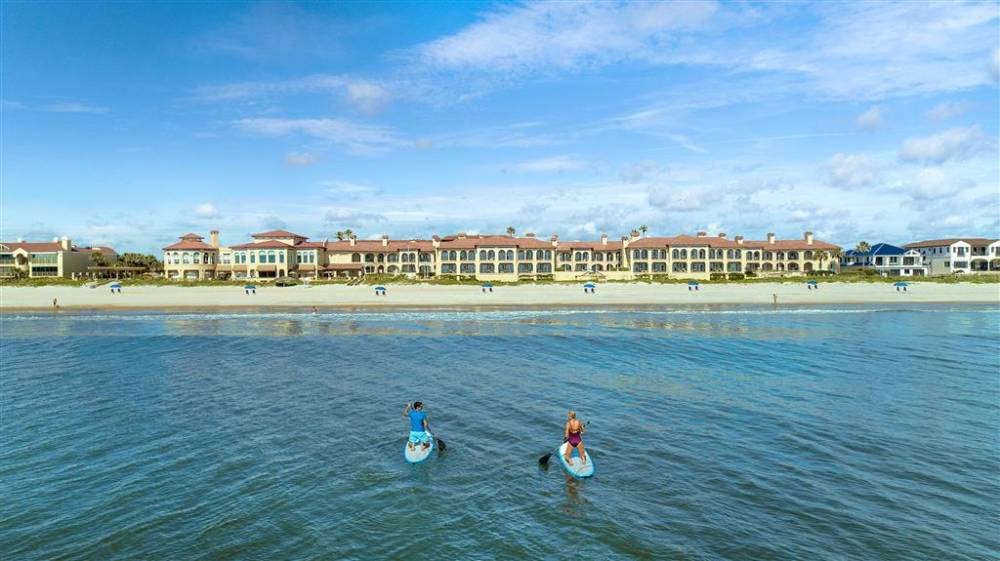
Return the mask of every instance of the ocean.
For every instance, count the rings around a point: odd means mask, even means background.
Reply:
[[[281,560],[455,559],[900,560],[996,559],[1000,550],[1000,310],[993,306],[873,306],[531,310],[177,313],[125,312],[4,314],[0,323],[0,558],[8,560],[240,559]],[[560,445],[566,412],[572,408],[589,427],[583,438],[598,467],[593,479],[569,480],[555,459],[545,468],[536,459]],[[420,465],[408,465],[401,454],[408,428],[402,407],[413,399],[425,402],[432,430],[448,448]]]

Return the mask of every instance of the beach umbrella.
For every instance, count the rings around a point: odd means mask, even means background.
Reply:
[[[122,286],[118,283],[114,283],[110,285],[111,290],[112,289],[120,289],[121,287]]]
[[[688,284],[690,286],[698,286],[700,282],[696,281],[689,281]]]
[[[242,287],[246,290],[255,290],[257,286],[249,284]]]
[[[895,288],[896,287],[906,287],[910,284],[909,283],[901,281],[894,283]]]
[[[591,288],[589,289],[595,288],[595,284],[591,282],[588,282],[583,285],[585,289],[586,288]]]
[[[488,282],[484,283],[483,283],[482,287],[485,288],[491,288],[493,287],[492,283]]]
[[[807,284],[814,285],[818,284],[816,280],[809,280],[808,279]]]

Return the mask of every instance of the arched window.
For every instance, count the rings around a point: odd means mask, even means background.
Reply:
[[[390,254],[388,257],[388,262],[393,263],[394,263],[398,261],[398,255],[396,254]]]
[[[374,263],[375,261],[375,257],[373,253],[367,253],[365,256],[365,262],[368,263]]]
[[[275,263],[276,261],[276,257],[275,253],[277,253],[273,250],[269,250],[268,253],[268,263]]]
[[[488,253],[484,250],[480,250],[479,255],[479,259],[480,261],[484,261],[488,259]]]
[[[680,256],[679,250],[675,249],[673,249],[671,253],[672,253],[672,258],[675,259],[679,259],[679,254]]]
[[[196,264],[200,264],[201,262],[201,255],[203,255],[199,252],[194,252],[193,255],[193,263]]]
[[[186,252],[182,253],[182,260],[183,264],[190,264],[191,262],[191,256],[189,252]]]
[[[353,253],[351,257],[351,261],[355,263],[361,262],[361,255],[358,253]]]
[[[798,258],[798,253],[794,251],[790,251],[787,255],[789,260],[797,260]]]
[[[283,251],[279,252],[278,253],[278,262],[280,263],[284,263],[285,261],[285,252]]]
[[[487,256],[488,260],[492,260],[491,261],[496,259],[496,255],[494,250],[490,250],[487,252]]]
[[[682,259],[686,259],[688,258],[688,254],[686,249],[681,249],[680,252],[680,258]]]
[[[633,259],[639,259],[641,255],[641,254],[640,250],[636,249],[637,250],[633,250]]]
[[[644,249],[642,250],[641,251],[641,259],[648,259],[648,251]]]
[[[530,260],[534,259],[534,254],[533,250],[527,250],[525,253],[526,259]]]
[[[813,252],[808,250],[804,252],[803,257],[804,259],[809,260],[813,259]]]

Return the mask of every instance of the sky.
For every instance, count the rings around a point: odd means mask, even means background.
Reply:
[[[852,247],[859,241],[898,243],[949,236],[1000,236],[1000,2],[891,2],[451,3],[58,3],[9,1],[0,4],[0,239],[48,240],[65,234],[76,242],[154,253],[188,231],[220,230],[223,244],[244,243],[250,233],[281,227],[321,241],[348,227],[362,237],[426,238],[434,234],[528,232],[570,239],[616,238],[643,224],[651,235],[725,231],[729,236],[799,238],[808,229],[821,239]]]

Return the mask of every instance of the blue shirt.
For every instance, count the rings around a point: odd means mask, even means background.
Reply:
[[[423,423],[427,415],[422,411],[412,410],[409,412],[409,416],[411,424],[411,431],[416,432],[424,432],[425,430]]]

